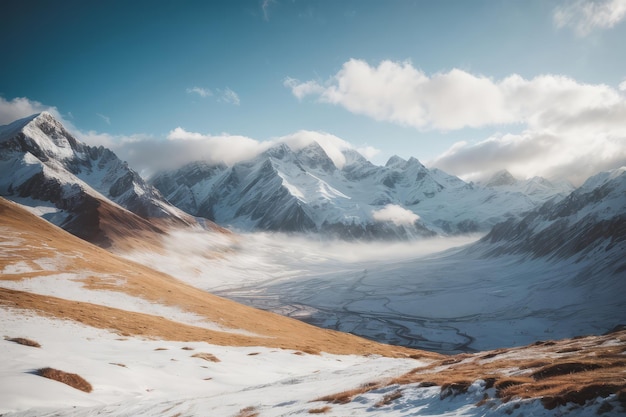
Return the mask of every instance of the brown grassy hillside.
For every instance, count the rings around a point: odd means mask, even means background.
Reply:
[[[216,331],[175,322],[165,318],[92,304],[14,290],[0,289],[0,305],[32,311],[44,315],[73,320],[95,327],[115,330],[121,334],[180,341],[204,341],[215,344],[237,346],[263,346],[311,352],[324,352],[342,354],[378,354],[395,357],[414,356],[428,358],[439,358],[437,354],[380,344],[344,333],[322,329],[272,313],[251,308],[213,295],[142,265],[126,260],[76,237],[30,213],[16,204],[0,198],[0,271],[18,264],[28,266],[28,271],[1,275],[0,280],[23,280],[33,277],[46,277],[62,272],[79,274],[83,286],[94,291],[105,290],[122,292],[155,303],[176,307],[202,316],[226,329],[244,330],[259,336],[245,335]],[[57,271],[44,270],[35,262],[41,259],[54,259]]]

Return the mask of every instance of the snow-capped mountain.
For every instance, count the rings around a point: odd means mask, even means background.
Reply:
[[[552,199],[556,195],[558,200],[573,191],[575,187],[567,181],[550,181],[541,177],[535,177],[525,180],[518,180],[506,170],[502,170],[497,172],[488,180],[483,183],[479,183],[479,185],[501,191],[516,192],[520,192],[526,195],[535,203],[539,205]]]
[[[517,253],[528,254],[534,257],[567,258],[574,256],[581,260],[585,258],[601,259],[614,254],[620,265],[614,265],[618,271],[626,272],[626,264],[623,260],[623,255],[626,251],[626,166],[607,172],[600,173],[590,178],[581,186],[560,202],[549,201],[520,220],[512,220],[496,225],[488,235],[483,238],[481,244],[489,244],[490,254]]]
[[[103,231],[106,216],[116,216],[116,220],[108,223],[117,228],[121,222],[125,227],[160,231],[155,225],[147,223],[144,219],[155,218],[174,223],[186,224],[194,221],[192,217],[167,203],[156,189],[150,186],[111,151],[103,147],[91,147],[79,141],[70,133],[50,113],[44,112],[14,122],[0,128],[0,195],[35,208],[45,218],[80,237],[105,244],[108,240]]]
[[[314,142],[307,146],[293,149],[285,144],[279,144],[253,159],[230,166],[195,162],[174,171],[158,173],[150,181],[171,202],[181,209],[194,215],[209,218],[222,225],[229,225],[242,230],[263,230],[293,232],[318,232],[344,238],[390,238],[488,231],[492,226],[509,218],[516,218],[550,199],[561,199],[571,190],[562,185],[555,185],[538,178],[524,182],[510,182],[504,189],[500,183],[483,186],[465,182],[438,169],[428,169],[415,158],[405,160],[397,156],[391,157],[385,166],[375,166],[354,150],[343,150],[345,163],[338,167],[318,143]]]

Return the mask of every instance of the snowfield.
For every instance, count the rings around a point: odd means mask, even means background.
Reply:
[[[361,394],[346,404],[329,404],[316,399],[401,375],[409,370],[427,364],[413,359],[393,359],[376,356],[332,355],[311,355],[300,352],[259,347],[223,347],[200,342],[167,342],[128,337],[62,320],[45,318],[3,308],[0,318],[0,334],[27,337],[41,344],[40,348],[26,346],[0,339],[0,350],[5,358],[0,365],[0,414],[6,417],[83,416],[109,415],[122,416],[252,416],[285,416],[308,415],[317,411],[329,416],[459,416],[506,416],[510,415],[555,416],[593,416],[600,408],[613,401],[615,396],[592,401],[584,407],[569,405],[547,411],[539,400],[513,400],[507,403],[495,402],[489,407],[475,405],[493,388],[485,389],[485,381],[478,380],[464,393],[443,395],[440,387],[421,387],[417,384],[387,386]],[[80,375],[94,387],[92,393],[85,393],[58,382],[37,376],[34,371],[43,367],[51,367]],[[219,362],[207,361],[192,355],[210,352]],[[618,416],[622,412],[617,408],[601,415]]]

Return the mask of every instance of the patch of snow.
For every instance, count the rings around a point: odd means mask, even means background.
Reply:
[[[6,281],[0,280],[0,287],[10,289],[29,292],[42,295],[52,296],[69,300],[85,302],[128,311],[160,316],[181,323],[217,331],[255,336],[252,332],[236,329],[227,329],[196,314],[184,311],[178,308],[152,302],[117,291],[107,290],[91,290],[86,288],[81,281],[96,274],[86,272],[82,274],[62,273],[25,279],[18,281]],[[109,275],[103,278],[110,279]]]
[[[23,261],[19,261],[12,264],[6,265],[1,272],[2,275],[10,275],[26,273],[33,272],[33,268],[30,265]]]
[[[284,415],[288,413],[303,413],[315,405],[308,402],[319,396],[354,388],[372,380],[395,376],[424,363],[415,360],[354,356],[293,354],[296,352],[259,347],[231,347],[215,346],[202,342],[187,343],[158,341],[129,338],[120,339],[119,335],[65,321],[24,314],[20,311],[3,309],[0,318],[0,334],[31,338],[41,344],[41,348],[27,347],[0,339],[0,348],[5,359],[0,364],[0,413],[4,415],[39,416],[59,413],[69,416],[90,416],[99,414],[132,415],[173,415],[184,409],[184,415],[196,416],[215,415],[233,415],[246,406],[256,406],[263,410],[262,415]],[[33,374],[33,370],[48,366],[80,375],[93,385],[93,392],[88,394]],[[197,352],[209,352],[221,361],[214,363],[191,357]]]

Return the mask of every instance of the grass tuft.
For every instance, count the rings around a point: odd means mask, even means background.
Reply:
[[[235,417],[258,417],[259,413],[257,412],[255,407],[251,406],[241,409],[239,412]]]
[[[37,375],[63,383],[71,387],[88,393],[92,391],[93,389],[90,383],[77,374],[65,372],[63,371],[47,367],[48,368],[42,368],[36,371]]]
[[[192,357],[201,359],[212,362],[220,362],[220,360],[214,355],[210,353],[202,352],[192,355]]]
[[[397,390],[387,394],[379,401],[374,405],[374,407],[379,408],[389,404],[395,400],[401,398],[403,395],[402,390]]]
[[[338,393],[327,395],[314,400],[312,402],[321,401],[326,402],[334,404],[346,404],[352,401],[355,396],[368,392],[381,387],[383,385],[378,382],[370,382],[364,384],[357,388],[340,392]]]
[[[323,406],[325,407],[318,408],[314,408],[309,410],[308,413],[311,414],[321,414],[329,412],[332,408],[333,407],[328,406]]]
[[[37,342],[30,339],[18,337],[16,338],[5,338],[5,340],[16,343],[26,346],[41,348],[41,345]]]
[[[566,375],[598,369],[602,367],[602,365],[595,363],[569,362],[564,362],[542,367],[542,368],[532,373],[531,376],[536,380],[540,380],[556,376]]]

